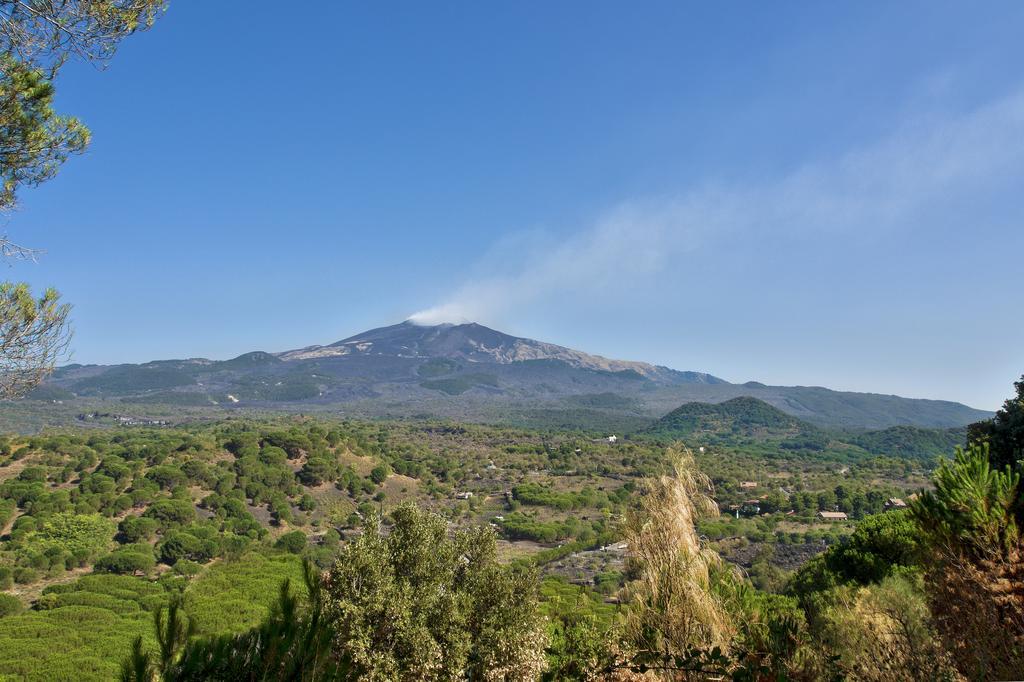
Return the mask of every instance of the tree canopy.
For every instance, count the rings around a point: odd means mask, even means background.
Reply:
[[[21,187],[34,187],[52,178],[70,156],[83,152],[90,142],[90,131],[77,118],[57,113],[53,108],[54,78],[69,58],[79,58],[102,66],[114,53],[121,38],[151,26],[165,5],[165,0],[0,0],[0,213],[14,208]],[[35,299],[25,284],[0,284],[0,399],[24,394],[42,381],[65,349],[68,339],[68,306],[59,302],[59,294],[51,288]],[[36,252],[0,234],[0,258],[33,258]]]
[[[971,425],[968,430],[968,438],[970,442],[985,443],[989,444],[989,456],[993,466],[1000,467],[1014,464],[1019,460],[1024,459],[1024,375],[1014,384],[1016,395],[1006,400],[1003,406],[992,419],[982,421]]]

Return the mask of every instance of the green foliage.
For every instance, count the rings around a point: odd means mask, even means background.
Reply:
[[[27,612],[17,616],[0,619],[0,671],[11,678],[36,682],[48,682],[59,679],[78,680],[109,680],[117,676],[117,662],[121,660],[127,647],[148,622],[141,614],[121,615],[107,609],[93,606],[67,606],[51,610]]]
[[[434,670],[438,679],[466,676],[473,679],[502,670],[508,678],[533,678],[543,667],[544,628],[538,610],[535,579],[523,569],[503,566],[496,561],[494,534],[487,528],[458,532],[451,538],[443,518],[404,504],[392,513],[394,524],[389,534],[383,534],[379,520],[373,519],[360,537],[344,547],[328,581],[337,660],[356,677],[412,679],[425,670]]]
[[[293,590],[302,588],[296,554],[258,554],[250,551],[274,523],[310,523],[312,532],[327,530],[322,544],[295,546],[295,550],[325,569],[333,565],[340,539],[333,527],[360,524],[355,508],[367,515],[389,512],[394,500],[416,499],[447,515],[450,534],[493,522],[509,540],[526,539],[551,545],[543,550],[525,542],[508,545],[517,575],[530,569],[592,583],[594,590],[567,585],[565,595],[542,588],[543,601],[581,599],[564,608],[545,609],[551,618],[552,660],[564,676],[593,660],[589,627],[602,631],[616,608],[602,603],[602,595],[615,595],[624,579],[620,552],[592,550],[621,541],[620,521],[637,497],[639,478],[664,472],[664,450],[654,441],[623,438],[613,445],[593,434],[542,432],[444,421],[320,422],[303,416],[255,421],[241,416],[217,423],[158,429],[127,427],[70,431],[0,441],[0,498],[17,518],[8,539],[0,541],[0,573],[32,582],[72,566],[88,566],[93,558],[38,544],[42,528],[56,514],[121,519],[116,540],[95,553],[97,577],[132,579],[128,573],[149,573],[154,552],[175,567],[161,574],[156,588],[183,594],[184,609],[200,637],[231,637],[266,621],[275,591],[286,577]],[[772,558],[771,543],[839,542],[839,536],[854,529],[852,521],[825,532],[807,527],[818,508],[848,509],[854,519],[924,483],[921,462],[788,449],[779,440],[710,449],[701,462],[714,477],[716,498],[722,505],[756,496],[770,516],[738,519],[724,516],[701,521],[700,532],[740,551],[745,540],[757,544],[750,579],[774,590],[783,571]],[[118,662],[141,633],[141,652],[155,666],[149,600],[119,594],[63,596],[64,590],[49,590],[38,606],[50,614],[88,607],[142,623],[123,637]],[[875,566],[854,541],[848,555],[867,573]],[[388,469],[416,480],[392,479],[384,496],[377,482]],[[436,632],[447,650],[448,637],[468,637],[458,626]],[[388,578],[386,593],[411,589],[411,582]],[[15,476],[3,473],[8,461],[22,461]],[[467,613],[461,606],[442,612],[460,620]],[[466,489],[477,493],[468,503],[453,494]],[[754,492],[738,487],[746,479],[760,482]],[[426,610],[426,601],[403,595],[406,601]],[[461,657],[465,642],[459,639],[450,648]],[[536,586],[526,582],[520,591],[530,595]],[[796,560],[811,552],[794,547]],[[378,613],[358,617],[375,623]],[[358,608],[369,609],[365,594]],[[107,668],[101,680],[116,675]],[[77,637],[74,627],[64,637]]]
[[[0,60],[0,120],[3,132],[1,140],[5,152],[0,168],[0,210],[13,208],[18,187],[37,185],[53,177],[61,165],[70,155],[83,152],[89,141],[89,132],[77,119],[58,115],[53,109],[54,86],[41,70],[19,61],[9,51]]]
[[[857,434],[849,437],[849,441],[873,454],[925,459],[932,459],[946,454],[965,442],[966,430],[962,428],[942,429],[928,429],[905,425]]]
[[[119,522],[119,539],[127,543],[136,543],[140,541],[151,539],[155,533],[159,525],[157,519],[149,517],[130,516]]]
[[[992,419],[971,424],[968,430],[968,440],[972,443],[988,443],[990,460],[995,467],[1012,466],[1024,458],[1024,375],[1020,380],[1014,383],[1016,395],[1006,400],[1001,408]]]
[[[43,521],[38,530],[27,535],[24,542],[33,546],[34,550],[45,553],[51,548],[74,554],[93,556],[111,545],[116,526],[110,520],[96,514],[81,515],[66,513],[56,513]]]
[[[817,623],[824,608],[833,603],[836,597],[835,589],[844,585],[864,586],[876,584],[904,569],[919,567],[922,558],[919,531],[908,510],[898,510],[869,517],[859,524],[853,534],[803,565],[792,577],[786,590],[798,598],[810,621]]]
[[[162,530],[190,523],[195,517],[195,510],[190,500],[174,499],[161,499],[152,504],[144,513],[143,517],[155,519]]]
[[[166,610],[161,608],[154,613],[154,628],[158,646],[158,663],[160,670],[166,672],[171,667],[180,651],[194,632],[194,625],[182,611],[180,600],[172,598]]]
[[[1020,526],[1024,497],[1021,486],[1020,464],[998,468],[990,462],[989,442],[972,444],[966,451],[958,449],[952,462],[943,461],[934,477],[934,490],[926,492],[912,505],[911,510],[920,527],[929,555],[925,574],[931,597],[930,605],[939,631],[953,655],[959,672],[966,677],[976,679],[1007,679],[1015,677],[1024,667],[1024,602],[1018,590],[1006,588],[1019,581],[1024,547]]]
[[[48,288],[41,297],[34,298],[27,284],[21,283],[0,282],[0,337],[3,341],[0,351],[0,399],[7,399],[20,396],[38,385],[52,370],[70,339],[67,321],[71,306],[61,303],[59,292]],[[15,187],[23,180],[18,178],[24,167],[17,168],[23,163],[5,147],[0,158],[0,209],[9,208],[8,202],[13,201]],[[3,119],[10,114],[11,99],[17,100],[19,93],[10,91],[5,72],[0,74],[0,132],[0,145],[9,133]],[[11,64],[9,56],[0,56],[0,73]],[[0,237],[0,258],[8,252],[8,242]],[[17,121],[14,126],[25,125]]]
[[[197,636],[216,636],[235,633],[256,626],[269,615],[277,588],[287,578],[296,591],[303,586],[301,560],[293,555],[266,556],[258,553],[248,553],[236,561],[215,564],[190,585],[184,593],[184,607],[195,627]]]
[[[145,546],[145,549],[135,547],[120,549],[97,560],[94,566],[94,571],[102,573],[133,574],[137,573],[148,574],[155,566],[155,561],[151,547]]]
[[[119,598],[111,595],[85,591],[74,591],[63,593],[54,593],[41,600],[39,606],[43,609],[53,609],[71,606],[85,606],[102,608],[121,615],[136,613],[142,610],[136,601]]]
[[[0,618],[19,614],[24,610],[24,606],[21,601],[16,596],[4,593],[0,593]]]
[[[720,403],[686,403],[663,417],[645,432],[652,436],[672,440],[693,437],[704,439],[719,433],[751,435],[768,433],[779,436],[805,435],[816,434],[818,429],[795,418],[760,400],[750,397],[739,397]]]
[[[151,612],[167,599],[162,587],[141,579],[114,575],[92,575],[45,590],[40,600],[40,609],[0,619],[0,676],[42,682],[59,679],[90,680],[108,680],[117,677],[117,666],[132,639],[145,632],[148,642]]]
[[[216,556],[220,550],[219,539],[210,527],[194,525],[185,530],[173,530],[168,532],[159,546],[159,556],[161,561],[172,565],[182,559],[204,563]]]
[[[307,547],[307,537],[302,531],[294,531],[286,533],[279,537],[275,544],[276,548],[283,550],[292,554],[299,554]]]
[[[545,543],[549,543],[570,537],[572,533],[572,527],[566,523],[558,522],[545,522],[534,519],[518,512],[506,515],[499,525],[504,535],[510,539],[522,539]]]
[[[0,676],[43,682],[56,679],[109,680],[118,677],[119,665],[137,637],[142,636],[142,652],[155,652],[159,649],[153,633],[153,614],[167,605],[169,596],[162,584],[126,575],[91,574],[72,582],[48,587],[40,599],[41,610],[25,612],[0,619]],[[238,562],[220,563],[193,579],[185,591],[182,615],[195,624],[197,636],[206,636],[243,631],[261,622],[270,612],[274,592],[287,579],[302,587],[300,561],[292,556],[267,557],[251,553]]]
[[[187,645],[173,664],[162,666],[162,679],[178,681],[265,679],[304,681],[346,679],[345,671],[340,669],[330,654],[333,633],[325,614],[326,602],[322,584],[310,565],[304,565],[304,581],[309,598],[304,608],[286,580],[281,585],[278,599],[267,618],[258,626],[244,633],[194,641]],[[147,662],[136,650],[124,664],[124,670],[146,670]],[[148,679],[136,673],[130,678],[141,682]]]
[[[512,491],[514,499],[525,505],[546,506],[562,510],[567,510],[587,507],[604,506],[609,504],[608,496],[597,492],[589,487],[577,492],[560,492],[536,483],[524,483],[513,487]]]
[[[819,654],[832,655],[836,661],[839,675],[851,679],[890,680],[956,680],[949,656],[938,639],[920,576],[898,573],[870,586],[842,588],[833,604],[821,615],[815,644]]]
[[[119,394],[128,391],[149,391],[194,385],[195,379],[189,374],[155,364],[137,366],[133,365],[123,365],[112,368],[102,374],[92,377],[84,378],[74,383],[72,387],[75,392],[81,395]]]
[[[370,477],[373,482],[379,485],[383,483],[387,479],[390,474],[390,468],[385,465],[380,465],[371,470]]]
[[[612,630],[616,615],[615,606],[604,603],[598,594],[556,578],[547,578],[541,583],[542,609],[548,618],[550,639],[547,654],[549,667],[542,678],[546,680],[587,680],[606,663],[609,647],[613,638]]]
[[[30,584],[37,581],[39,578],[39,574],[35,569],[25,566],[21,566],[14,569],[13,574],[14,582],[20,584]]]
[[[966,450],[957,448],[953,462],[943,461],[934,476],[935,491],[924,492],[912,506],[912,511],[934,547],[958,547],[973,557],[981,559],[993,554],[1000,556],[1016,550],[1021,538],[1018,520],[1022,510],[1021,474],[1007,466],[1001,470],[989,462],[989,443],[971,446]]]

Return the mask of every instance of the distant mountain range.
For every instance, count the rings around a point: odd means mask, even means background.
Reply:
[[[516,337],[476,324],[423,326],[405,322],[368,331],[325,346],[316,345],[278,353],[254,351],[224,362],[204,359],[169,360],[107,366],[73,365],[62,367],[31,397],[50,401],[104,401],[217,409],[247,407],[338,412],[359,416],[434,416],[486,421],[547,421],[555,425],[646,424],[687,402],[717,403],[743,396],[757,398],[783,413],[818,426],[873,429],[904,425],[922,427],[958,427],[991,415],[955,402],[901,398],[897,396],[833,391],[825,388],[770,386],[754,382],[736,385],[706,373],[671,369],[642,362],[614,360],[544,342]]]

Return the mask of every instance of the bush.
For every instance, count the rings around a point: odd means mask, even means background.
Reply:
[[[144,513],[143,517],[155,519],[163,529],[187,524],[193,521],[195,517],[195,510],[190,500],[174,499],[162,499],[153,503]]]
[[[332,548],[337,547],[340,541],[341,537],[340,533],[335,528],[329,528],[324,534],[322,544],[326,547]]]
[[[390,473],[390,469],[385,465],[379,465],[370,472],[370,477],[373,482],[379,485],[383,483],[388,477]]]
[[[235,632],[254,626],[265,618],[283,580],[288,579],[297,591],[303,587],[301,562],[295,555],[283,554],[267,557],[252,551],[237,562],[214,564],[200,576],[194,579],[185,595],[185,607],[198,635],[217,635]]]
[[[0,593],[0,618],[17,614],[24,610],[24,607],[22,603],[17,597],[8,594]]]
[[[25,541],[38,551],[45,552],[50,549],[65,551],[74,555],[93,556],[111,544],[115,528],[111,521],[97,514],[82,515],[65,513],[56,513],[40,523],[37,531],[26,535]]]
[[[156,531],[159,523],[154,518],[134,516],[131,516],[124,519],[119,525],[120,538],[123,542],[130,543],[135,543],[152,538]]]
[[[14,581],[19,584],[29,584],[38,581],[38,574],[36,570],[28,567],[19,567],[14,570],[13,575]]]
[[[286,551],[293,554],[300,554],[307,545],[307,539],[305,534],[300,531],[292,531],[281,536],[275,543],[275,547]]]
[[[185,559],[181,559],[175,563],[173,569],[175,573],[182,576],[191,577],[199,574],[202,570],[202,565],[196,562]]]
[[[133,549],[117,550],[99,559],[94,566],[95,571],[101,573],[130,574],[141,573],[146,574],[155,567],[155,560],[151,550],[145,552]]]
[[[161,561],[171,565],[182,559],[186,559],[203,563],[213,558],[218,553],[218,546],[215,540],[196,536],[191,533],[179,530],[169,532],[160,546],[159,552]]]
[[[137,613],[142,610],[139,604],[130,598],[126,599],[107,594],[84,591],[74,591],[61,594],[53,595],[52,608],[60,608],[70,606],[85,606],[105,609],[117,614],[130,614]]]

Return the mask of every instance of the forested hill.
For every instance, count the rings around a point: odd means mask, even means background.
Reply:
[[[945,429],[899,426],[878,430],[856,431],[823,428],[796,418],[757,398],[739,397],[719,403],[687,403],[670,412],[636,435],[661,441],[678,440],[699,444],[722,446],[776,446],[786,450],[820,452],[826,450],[843,451],[847,454],[896,455],[914,458],[929,458],[947,455],[958,445],[966,442],[966,429],[962,427]]]
[[[675,438],[683,438],[713,434],[719,435],[730,434],[749,437],[787,437],[820,433],[818,428],[789,415],[761,400],[751,397],[738,397],[719,403],[705,403],[699,402],[687,403],[667,414],[646,431],[652,435],[669,436]]]

